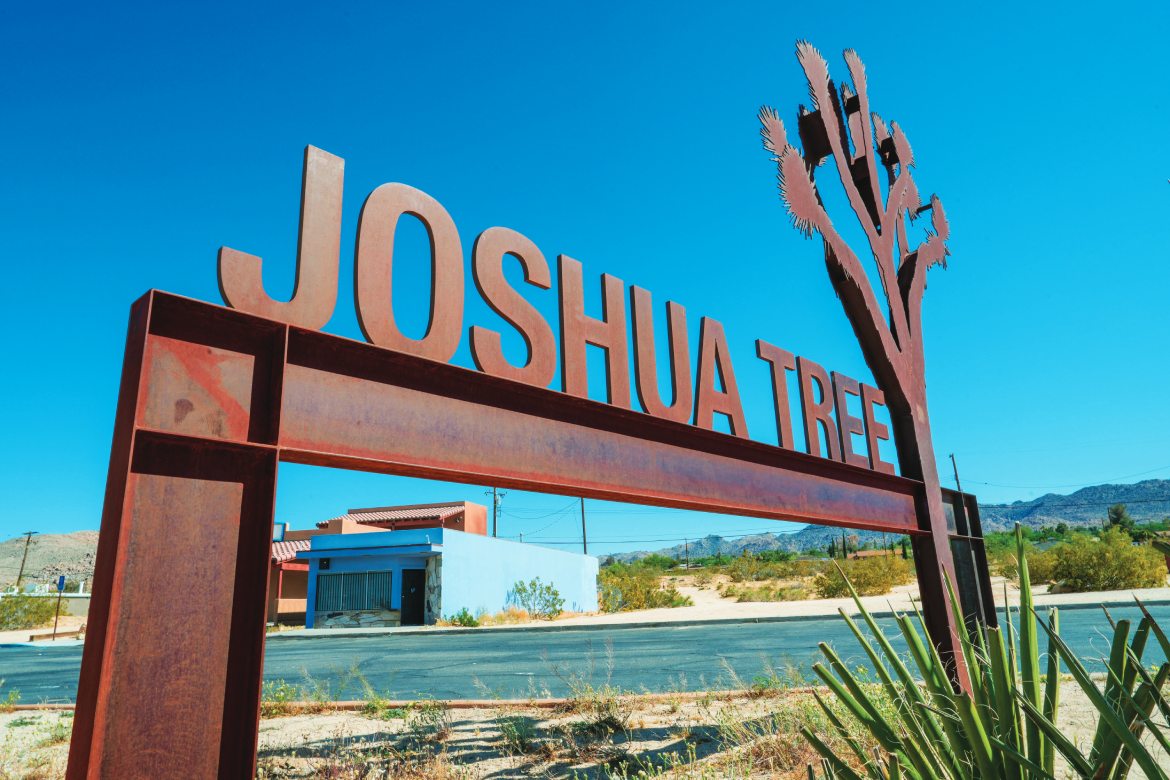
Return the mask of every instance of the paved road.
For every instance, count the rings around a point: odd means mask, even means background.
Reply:
[[[309,679],[329,685],[332,699],[361,698],[361,689],[354,672],[391,698],[480,698],[493,696],[566,695],[571,681],[580,678],[598,686],[609,682],[624,689],[658,691],[726,688],[733,685],[732,671],[746,682],[769,669],[794,664],[808,675],[820,641],[830,642],[854,665],[864,662],[861,652],[840,617],[777,622],[579,630],[488,632],[277,638],[267,643],[264,677],[302,683]],[[81,658],[81,646],[39,647],[0,645],[0,676],[6,688],[19,688],[23,702],[72,702]],[[1108,654],[1108,645],[1101,632],[1108,627],[1098,607],[1062,607],[1061,634],[1087,662]],[[1170,602],[1150,606],[1155,617],[1170,631]],[[1114,619],[1138,619],[1136,607],[1111,608]],[[892,620],[880,622],[893,634]],[[1150,659],[1162,660],[1157,652]]]

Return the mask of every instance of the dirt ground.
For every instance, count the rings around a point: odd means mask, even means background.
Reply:
[[[261,721],[257,778],[620,778],[637,777],[714,778],[802,778],[815,755],[798,731],[804,725],[824,737],[829,725],[807,689],[765,689],[733,695],[622,696],[605,689],[585,691],[563,706],[554,708],[505,703],[467,709],[450,709],[438,702],[397,709],[375,702],[365,711],[329,711],[266,717]],[[43,780],[63,777],[72,715],[67,712],[24,711],[0,714],[0,779]],[[1074,683],[1063,684],[1060,724],[1067,735],[1084,747],[1092,740],[1095,719],[1091,705]],[[1066,769],[1057,776],[1073,777]]]
[[[28,642],[31,634],[51,634],[53,629],[52,622],[46,627],[5,631],[0,631],[0,644]],[[61,615],[58,624],[58,631],[63,633],[75,631],[82,627],[86,621],[85,617],[66,615]]]

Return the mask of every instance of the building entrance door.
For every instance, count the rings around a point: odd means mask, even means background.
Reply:
[[[401,625],[422,625],[424,621],[425,583],[426,575],[425,570],[402,570],[402,593],[400,619]]]

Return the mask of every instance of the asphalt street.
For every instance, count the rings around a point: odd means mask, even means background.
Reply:
[[[626,628],[567,628],[548,631],[495,631],[269,638],[265,656],[264,679],[328,686],[328,695],[335,699],[362,698],[361,679],[391,698],[510,698],[567,694],[575,680],[649,692],[727,688],[769,672],[795,665],[811,680],[811,665],[819,656],[816,644],[828,641],[853,665],[864,665],[863,653],[839,616],[763,623],[734,623]],[[5,645],[0,646],[0,695],[13,688],[20,690],[22,703],[74,701],[82,647]],[[1109,626],[1099,607],[1061,607],[1061,635],[1095,670],[1109,646],[1103,635]],[[1151,612],[1170,632],[1170,602],[1150,605]],[[1139,620],[1137,607],[1111,607],[1113,619]],[[897,633],[891,619],[880,620],[889,635]],[[1146,651],[1151,662],[1163,658],[1155,649]]]

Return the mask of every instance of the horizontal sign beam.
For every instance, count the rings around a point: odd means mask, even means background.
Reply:
[[[153,292],[153,322],[147,350],[149,362],[162,380],[152,383],[142,422],[150,429],[276,445],[280,460],[660,506],[905,533],[917,532],[915,505],[919,482],[672,421],[311,330],[288,327],[215,306]],[[252,398],[280,397],[279,409],[252,415]]]

